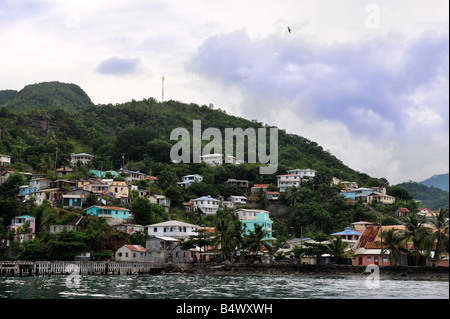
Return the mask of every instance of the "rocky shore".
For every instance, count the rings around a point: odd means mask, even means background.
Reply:
[[[167,264],[164,273],[180,273],[199,274],[222,275],[295,275],[326,277],[367,276],[370,274],[370,270],[365,266],[339,265],[338,264],[318,265],[310,265],[294,263],[285,263],[275,262],[268,264],[233,263],[227,262],[217,264]],[[449,281],[449,267],[415,267],[393,266],[384,266],[379,268],[380,280],[386,279],[411,280],[424,280]]]

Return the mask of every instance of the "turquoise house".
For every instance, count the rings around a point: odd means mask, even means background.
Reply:
[[[255,231],[255,225],[257,224],[262,226],[263,230],[267,231],[267,235],[262,239],[267,240],[272,239],[272,227],[273,221],[269,217],[269,212],[264,210],[250,209],[238,209],[236,212],[240,220],[245,226],[245,233],[247,234],[251,231]]]
[[[123,208],[124,207],[102,206],[95,205],[85,209],[87,215],[92,215],[97,217],[112,218],[125,219],[129,219],[131,214],[129,209]]]

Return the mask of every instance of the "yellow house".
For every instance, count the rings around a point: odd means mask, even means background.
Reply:
[[[113,181],[111,185],[109,185],[109,193],[117,199],[126,198],[128,198],[129,194],[129,189],[125,181]]]
[[[393,204],[395,201],[395,197],[385,194],[375,192],[371,192],[367,197],[367,202],[369,203],[378,202],[384,204]]]

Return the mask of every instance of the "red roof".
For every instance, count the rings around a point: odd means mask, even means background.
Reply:
[[[124,246],[133,251],[145,252],[146,250],[145,248],[140,245],[126,245]]]
[[[254,186],[252,187],[257,188],[266,188],[270,185],[268,184],[254,184]]]

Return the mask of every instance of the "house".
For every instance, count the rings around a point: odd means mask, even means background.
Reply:
[[[63,166],[56,169],[57,174],[59,175],[57,176],[64,176],[69,173],[72,173],[73,171],[73,169],[68,166]]]
[[[173,237],[179,239],[186,240],[184,239],[189,239],[189,236],[197,235],[197,231],[200,226],[195,225],[179,221],[174,220],[168,221],[155,224],[147,225],[146,227],[148,236],[152,236]]]
[[[62,201],[62,197],[67,191],[64,189],[54,188],[49,189],[39,190],[37,191],[28,193],[23,195],[23,201],[32,200],[38,205],[42,205],[43,204],[45,200],[47,200],[54,203],[58,201]]]
[[[177,183],[179,184],[178,185],[186,188],[190,186],[194,183],[202,182],[204,177],[198,174],[193,174],[191,175],[186,175],[181,178],[182,181]]]
[[[83,165],[94,159],[94,155],[88,154],[89,153],[85,153],[73,154],[72,152],[71,157],[70,164],[73,166],[77,165],[78,161],[79,162]]]
[[[230,186],[235,185],[241,188],[245,194],[246,193],[247,193],[249,186],[249,181],[247,180],[243,180],[229,179],[223,184],[226,186]]]
[[[381,232],[386,231],[392,228],[400,230],[406,227],[402,225],[385,226],[373,225],[369,225],[362,234],[354,248],[355,261],[355,265],[362,266],[366,266],[372,264],[386,266],[390,266],[389,254],[389,250],[384,250],[382,255],[381,239],[380,236]],[[406,255],[402,255],[400,262],[400,265],[407,265],[407,260]]]
[[[166,263],[171,262],[176,262],[185,263],[190,262],[189,250],[182,250],[180,246],[181,240],[176,238],[163,236],[154,236],[156,237],[151,237],[146,240],[146,248],[147,252],[146,261],[153,262],[162,262]]]
[[[358,200],[367,201],[367,196],[374,192],[373,191],[371,188],[356,188],[358,189],[354,189],[355,195],[355,200]]]
[[[266,192],[266,196],[267,200],[274,201],[278,200],[280,195],[280,193],[278,192]]]
[[[207,154],[201,156],[201,161],[211,166],[222,165],[223,163],[223,155],[221,154]]]
[[[97,217],[101,217],[109,219],[130,219],[132,216],[129,209],[128,209],[121,207],[103,206],[95,205],[85,209],[87,215],[92,215]]]
[[[373,223],[365,221],[359,221],[361,222],[356,222],[352,223],[352,228],[353,230],[358,232],[363,233],[367,226],[372,225],[373,225]]]
[[[145,261],[146,253],[146,249],[140,245],[124,245],[117,250],[115,254],[115,260],[118,261],[126,261],[141,262]]]
[[[7,165],[11,163],[11,156],[9,155],[0,154],[0,165]]]
[[[292,187],[300,187],[301,181],[301,179],[300,175],[294,174],[286,174],[284,175],[277,175],[277,187],[279,188],[279,192],[285,192],[287,188]]]
[[[93,174],[96,178],[98,178],[102,179],[107,177],[108,175],[112,177],[113,178],[117,178],[120,176],[118,172],[113,170],[106,171],[96,170],[91,169],[91,170],[88,171]]]
[[[133,181],[138,180],[145,180],[147,176],[147,175],[138,171],[134,171],[128,170],[122,168],[119,170],[119,174],[125,176],[125,181],[126,179],[127,184],[131,184]]]
[[[301,179],[306,178],[311,178],[315,177],[315,175],[316,171],[312,170],[308,168],[309,169],[297,169],[289,170],[288,169],[287,174],[292,175],[299,175]]]
[[[235,207],[236,207],[240,205],[246,205],[247,201],[247,198],[244,196],[237,196],[233,195],[228,198],[228,201],[232,202]]]
[[[395,211],[394,216],[397,218],[401,218],[406,217],[412,213],[406,208],[401,207],[399,208]]]
[[[255,224],[261,225],[263,230],[267,231],[267,235],[262,239],[268,240],[272,240],[272,226],[273,222],[269,217],[269,212],[264,210],[252,209],[239,209],[235,211],[240,221],[244,224],[247,235],[251,231],[255,231]]]
[[[345,189],[340,191],[340,195],[344,196],[345,199],[349,199],[354,200],[356,199],[356,194],[354,190],[352,189]]]
[[[82,186],[84,190],[91,192],[97,195],[108,195],[109,193],[109,185],[106,184],[101,182],[96,181],[94,182],[83,182],[83,186]]]
[[[108,185],[108,189],[109,195],[113,197],[118,200],[129,197],[129,190],[128,186],[125,181],[111,181],[110,185],[109,183]]]
[[[358,188],[358,184],[356,182],[346,181],[340,181],[339,184],[340,185],[342,189],[347,190],[354,190]]]
[[[62,195],[63,208],[67,208],[71,207],[78,208],[83,208],[84,205],[88,197],[92,192],[81,189],[75,189],[77,190],[72,190]]]
[[[29,185],[35,188],[36,190],[37,191],[46,189],[50,188],[52,184],[52,180],[48,178],[33,178],[29,181]]]
[[[201,209],[203,213],[207,214],[208,215],[216,214],[220,204],[220,200],[213,198],[212,197],[208,195],[209,196],[205,196],[194,199],[194,209],[197,208]]]
[[[170,208],[171,203],[170,199],[163,195],[151,195],[149,198],[150,202],[158,205],[164,207],[165,211],[168,212]]]
[[[34,239],[35,235],[36,218],[32,216],[28,215],[23,215],[12,218],[11,223],[11,224],[8,228],[14,230],[16,234],[14,238],[15,239],[20,241],[21,242],[30,240]],[[28,231],[26,231],[25,226],[28,225]],[[8,247],[9,246],[9,242],[7,242]]]
[[[158,178],[154,176],[148,176],[144,179],[150,182],[148,183],[151,185],[156,185],[158,180]]]
[[[367,196],[367,202],[372,204],[373,203],[375,202],[388,205],[391,204],[393,204],[395,201],[395,197],[385,194],[373,192]]]
[[[135,224],[118,224],[120,225],[116,225],[113,227],[119,231],[125,232],[128,234],[144,234],[145,230],[145,227],[141,225]]]
[[[333,239],[337,239],[339,237],[341,238],[343,242],[348,244],[350,249],[353,248],[359,239],[361,237],[362,233],[355,231],[350,227],[345,227],[343,231],[330,234],[333,238]]]
[[[269,187],[269,184],[254,184],[252,188],[251,187],[251,192],[254,193],[256,193],[260,191],[261,189],[264,192],[266,192],[268,187]]]
[[[61,225],[51,224],[53,225],[49,225],[49,232],[50,234],[54,234],[64,231],[62,230],[73,231],[79,231],[81,230],[81,226],[76,224],[67,224]]]

